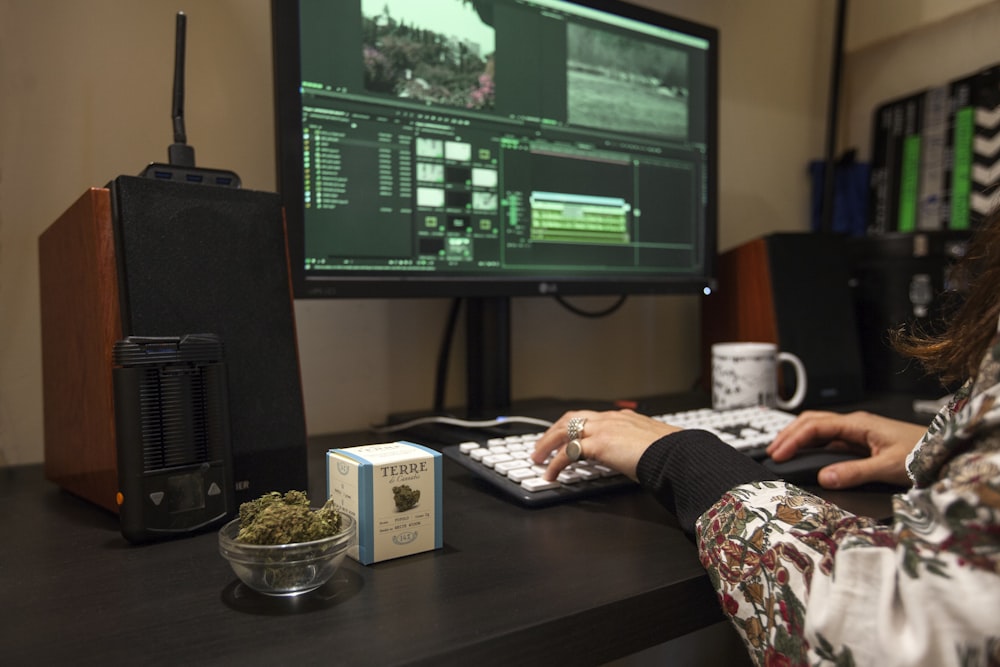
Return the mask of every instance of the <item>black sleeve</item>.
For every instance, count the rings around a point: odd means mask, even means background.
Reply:
[[[762,465],[723,442],[715,435],[706,431],[691,429],[673,433],[655,442],[644,453],[637,464],[637,477],[642,487],[653,494],[662,505],[675,514],[683,530],[690,535],[694,535],[695,521],[727,491],[740,484],[753,481],[776,480],[777,476]]]

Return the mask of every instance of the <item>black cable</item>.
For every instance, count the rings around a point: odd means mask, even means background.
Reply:
[[[833,226],[835,203],[835,172],[836,166],[834,158],[836,147],[838,128],[838,115],[843,55],[843,44],[848,0],[837,0],[833,58],[828,107],[828,111],[823,190],[821,213],[820,232],[829,233],[833,231]]]
[[[445,398],[450,353],[462,300],[461,298],[455,298],[452,302],[438,355],[434,395],[433,409],[435,413],[443,413]]]
[[[624,294],[619,296],[618,300],[608,308],[598,311],[587,311],[579,308],[571,304],[561,296],[557,295],[554,297],[558,303],[571,312],[582,317],[595,318],[599,318],[607,316],[615,312],[623,306],[628,297]]]

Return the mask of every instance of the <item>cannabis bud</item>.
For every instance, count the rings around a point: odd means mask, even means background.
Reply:
[[[411,489],[409,485],[401,485],[392,488],[396,510],[401,512],[411,509],[417,505],[420,497],[420,491]]]
[[[242,503],[239,509],[240,528],[236,540],[253,544],[272,545],[311,541],[335,535],[340,529],[341,523],[340,513],[329,499],[322,508],[314,511],[310,508],[307,493],[300,491],[289,491],[283,495],[278,492],[270,492],[255,500]]]

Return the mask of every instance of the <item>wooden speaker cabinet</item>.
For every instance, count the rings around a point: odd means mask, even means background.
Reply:
[[[114,343],[122,337],[122,331],[109,190],[91,187],[39,237],[45,455],[44,466],[46,477],[66,489],[112,511],[117,511],[115,496],[118,487],[111,354]]]

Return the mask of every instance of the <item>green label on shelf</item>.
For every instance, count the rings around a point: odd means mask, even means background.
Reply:
[[[974,110],[971,106],[960,109],[956,112],[955,119],[953,154],[953,166],[951,186],[951,203],[950,228],[964,230],[970,227],[970,209],[972,150],[972,139],[974,131]]]
[[[903,144],[901,170],[898,220],[897,227],[898,231],[907,232],[914,231],[917,213],[917,205],[920,171],[921,140],[920,135],[910,135],[905,138]]]

